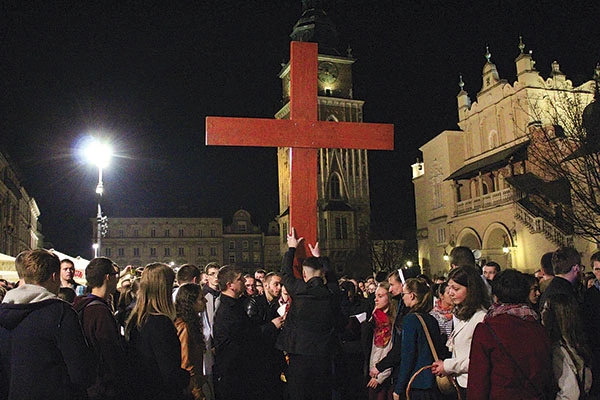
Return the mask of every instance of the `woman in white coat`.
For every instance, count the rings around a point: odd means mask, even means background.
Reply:
[[[439,376],[454,375],[462,395],[462,398],[466,398],[466,390],[468,379],[469,358],[472,338],[476,325],[483,320],[490,305],[489,292],[476,268],[469,266],[461,266],[453,269],[448,275],[448,286],[449,294],[454,304],[454,328],[446,344],[452,356],[444,360],[436,361],[433,365],[432,372]]]

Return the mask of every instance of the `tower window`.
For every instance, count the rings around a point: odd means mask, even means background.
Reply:
[[[330,198],[333,199],[341,199],[341,188],[340,180],[338,175],[334,174],[332,176],[330,180]]]
[[[345,217],[336,217],[335,219],[336,239],[348,239],[348,227],[347,218]]]

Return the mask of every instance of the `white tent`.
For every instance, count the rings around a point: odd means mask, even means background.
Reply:
[[[4,254],[0,253],[0,278],[5,279],[8,281],[13,282],[18,280],[18,276],[16,272],[15,265],[15,258],[11,256]]]
[[[15,266],[14,262],[16,258],[2,253],[0,253],[0,270],[5,271],[3,270],[10,271],[15,271]]]

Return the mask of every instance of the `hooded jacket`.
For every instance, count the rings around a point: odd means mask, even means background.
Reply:
[[[77,315],[71,306],[43,287],[36,285],[26,284],[8,292],[0,306],[0,357],[1,363],[0,386],[4,392],[0,392],[0,399],[77,399],[91,382],[93,375],[92,367],[94,362],[93,356],[84,338]]]

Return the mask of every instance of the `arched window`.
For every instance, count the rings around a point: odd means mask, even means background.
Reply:
[[[333,174],[330,179],[329,190],[330,188],[330,198],[333,199],[341,199],[341,184],[339,176],[337,174]]]

